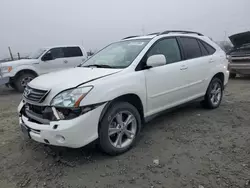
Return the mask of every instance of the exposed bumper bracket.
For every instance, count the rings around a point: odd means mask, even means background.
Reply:
[[[31,111],[26,109],[25,112],[28,117],[35,120],[35,121],[39,122],[43,124],[49,125],[50,124],[50,120],[46,119],[42,119],[44,118],[42,116]]]

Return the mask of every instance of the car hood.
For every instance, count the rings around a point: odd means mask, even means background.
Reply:
[[[235,47],[239,47],[245,44],[249,44],[250,42],[250,31],[246,32],[235,34],[229,37],[229,38],[234,46]]]
[[[50,73],[42,75],[36,78],[29,83],[29,86],[36,89],[57,90],[54,92],[58,92],[84,84],[88,82],[94,81],[94,80],[111,75],[120,71],[122,70],[120,69],[116,69],[96,68],[92,68],[74,67],[76,68],[71,68],[69,69]]]
[[[31,64],[39,62],[39,60],[35,59],[20,59],[22,60],[18,60],[6,62],[0,63],[0,66],[15,66],[13,67],[21,65]]]

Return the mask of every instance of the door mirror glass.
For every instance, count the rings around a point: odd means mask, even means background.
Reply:
[[[53,58],[51,52],[46,53],[42,58],[42,61],[48,61],[53,60]]]
[[[165,56],[161,54],[156,54],[158,55],[154,55],[150,56],[147,60],[147,63],[146,63],[148,67],[154,67],[166,65],[167,61],[166,63],[166,59]]]

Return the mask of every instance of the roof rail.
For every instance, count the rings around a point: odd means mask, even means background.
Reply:
[[[136,36],[129,36],[122,39],[123,40],[136,37],[140,37],[137,35],[138,36],[134,35]]]
[[[146,35],[157,35],[161,33],[162,32],[157,32],[148,34]]]
[[[203,36],[203,34],[196,32],[191,31],[179,30],[169,30],[162,32],[157,35],[160,35],[172,33],[176,33],[189,34],[196,34],[200,36]]]

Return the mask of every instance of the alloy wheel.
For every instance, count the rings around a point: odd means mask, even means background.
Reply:
[[[222,95],[222,90],[221,86],[218,82],[214,82],[211,88],[212,88],[210,94],[210,100],[213,105],[214,106],[218,105],[220,102]]]
[[[117,113],[110,122],[109,127],[108,133],[109,135],[109,140],[112,145],[116,148],[123,148],[127,147],[132,143],[135,138],[137,129],[137,122],[135,117],[131,112],[127,111],[121,111]]]

